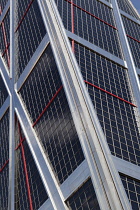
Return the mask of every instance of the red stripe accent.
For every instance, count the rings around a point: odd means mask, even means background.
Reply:
[[[22,145],[23,140],[21,132],[21,130],[19,122],[18,123],[19,133],[20,137],[21,149],[23,162],[25,175],[27,188],[28,198],[29,200],[30,210],[33,210],[32,200],[31,196],[31,192],[30,187],[28,174],[26,161],[24,149],[23,143]]]
[[[7,160],[0,170],[0,174],[1,173],[9,162],[9,160]]]
[[[22,139],[22,140],[15,149],[16,150],[19,148],[25,139],[26,138]]]
[[[72,0],[71,9],[71,14],[72,28],[72,33],[74,33],[74,11],[73,0]],[[74,46],[74,40],[72,38],[72,51],[74,52],[75,51]]]
[[[66,1],[74,6],[88,14],[102,22],[107,25],[115,29],[116,30],[118,29],[105,21],[96,16],[82,8],[72,2],[68,0],[64,0]]]
[[[17,29],[16,27],[15,34],[21,25],[26,15],[32,4],[34,0],[31,0],[31,1],[25,11],[21,19],[18,24]]]
[[[118,97],[118,96],[111,93],[93,84],[87,81],[84,82],[104,92],[122,101],[124,101],[124,102],[129,104],[135,107],[138,107],[135,105],[130,102],[129,102],[122,98]]]
[[[134,38],[127,34],[125,35],[130,38],[139,43],[140,43],[140,41]]]
[[[40,119],[45,112],[51,104],[56,97],[63,87],[62,85],[57,91],[55,94],[46,106],[42,112],[33,124],[32,127],[34,127]]]
[[[10,59],[9,54],[7,49],[8,43],[7,42],[6,33],[4,25],[4,24],[3,20],[1,24],[2,25],[2,29],[4,38],[5,46],[7,59],[8,67],[10,67]],[[1,5],[0,7],[0,16],[2,14]]]

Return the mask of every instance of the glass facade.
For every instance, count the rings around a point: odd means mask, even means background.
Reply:
[[[1,108],[4,102],[8,96],[8,92],[7,91],[4,83],[2,77],[0,73],[0,108]]]
[[[121,174],[120,175],[121,179],[126,192],[130,202],[132,206],[132,209],[135,210],[139,209],[140,207],[140,183],[139,181],[125,175]]]
[[[40,1],[36,0],[0,0],[0,123],[0,210],[6,210],[12,208],[18,210],[57,209],[84,210],[117,209],[119,205],[124,209],[140,210],[140,181],[137,177],[140,164],[140,119],[138,97],[135,93],[139,91],[136,74],[131,78],[130,71],[139,74],[140,66],[140,30],[139,17],[129,0],[44,0]],[[131,50],[126,44],[126,49],[124,43],[126,36]],[[125,34],[119,31],[117,26],[121,27]],[[116,17],[116,13],[120,14],[120,21]],[[10,10],[11,4],[15,10]],[[129,63],[127,57],[132,58]],[[117,9],[114,13],[114,5]],[[9,28],[13,25],[14,30]],[[116,195],[115,200],[112,192]],[[124,166],[122,175],[122,166]]]
[[[131,20],[130,20],[127,18],[123,16],[122,17],[122,21],[123,19],[124,26],[127,36],[131,51],[132,51],[133,58],[136,66],[138,68],[140,68],[140,25]],[[133,27],[133,31],[132,29]]]
[[[0,50],[2,54],[2,56],[4,59],[8,67],[9,70],[10,64],[10,31],[9,33],[10,27],[10,10],[8,10],[8,13],[7,11],[6,15],[3,20],[0,26]]]
[[[15,154],[15,209],[22,209],[20,210],[29,209],[39,209],[40,206],[46,201],[48,197],[44,187],[38,171],[28,145],[26,141],[25,137],[21,129],[21,127],[18,121],[16,123],[16,132],[15,137],[16,141]]]
[[[68,208],[74,210],[81,209],[91,210],[93,209],[100,210],[100,209],[97,198],[96,197],[96,196],[92,183],[91,179],[87,180],[81,187],[79,187],[77,191],[73,193],[73,195],[69,198],[68,198],[66,202],[68,207],[70,207]]]
[[[21,89],[19,93],[21,95],[22,99],[25,104],[31,118],[32,124],[44,148],[46,155],[51,163],[53,167],[55,173],[60,183],[62,183],[76,168],[84,159],[83,153],[80,144],[77,134],[68,105],[59,74],[53,56],[52,51],[49,45],[41,57],[28,78],[25,82]]]
[[[4,115],[0,121],[0,131],[1,129],[0,136],[0,190],[0,205],[1,209],[8,209],[8,192],[9,174],[9,155],[9,110],[7,110],[7,111]]]
[[[91,0],[78,1],[74,0],[72,5],[72,1],[61,0],[61,1],[56,0],[56,3],[60,14],[64,24],[65,28],[70,31],[90,42],[111,53],[118,57],[122,58],[122,54],[121,49],[119,42],[118,32],[117,31],[112,10],[112,9],[107,6],[99,1],[89,1]],[[68,15],[72,13],[71,8],[71,4],[73,7],[73,15]]]
[[[17,1],[17,9],[16,14],[17,20],[16,18],[15,35],[15,48],[16,53],[15,60],[16,71],[15,74],[16,80],[18,79],[21,74],[31,58],[39,45],[44,36],[45,36],[46,32],[43,21],[41,15],[38,5],[37,0],[31,1],[30,3],[30,0],[25,0],[27,1]]]
[[[100,122],[103,130],[106,136],[112,154],[118,157],[131,162],[135,164],[140,165],[140,156],[139,152],[140,148],[140,138],[136,116],[136,109],[134,104],[132,104],[132,99],[127,79],[128,77],[127,70],[119,65],[92,51],[77,43],[75,43],[75,55],[79,64],[80,68],[90,96],[97,113]]]
[[[119,8],[123,11],[132,16],[133,17],[134,17],[139,20],[140,20],[140,18],[134,9],[131,5],[130,1],[126,0],[117,0]]]

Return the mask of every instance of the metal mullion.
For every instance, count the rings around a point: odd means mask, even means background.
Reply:
[[[60,17],[54,1],[48,0],[40,1],[38,0],[39,5],[41,10],[44,22],[50,38],[50,40],[55,58],[59,71],[72,115],[77,131],[82,148],[87,159],[91,174],[94,185],[95,191],[101,208],[105,209],[109,209],[109,205],[113,208],[125,208],[129,209],[130,205],[126,198],[123,194],[123,188],[118,187],[120,184],[120,180],[117,172],[115,169],[108,146],[105,140],[105,137],[99,124],[98,119],[88,94],[87,93],[78,65],[72,52],[71,47],[68,40]],[[94,135],[94,141],[92,140]],[[106,196],[101,196],[101,194]]]
[[[103,49],[102,49],[94,44],[90,43],[84,39],[80,37],[75,34],[73,34],[69,31],[66,30],[66,32],[67,36],[71,39],[73,39],[78,43],[83,45],[90,49],[107,58],[112,61],[113,61],[118,64],[126,68],[127,66],[125,61],[119,58],[108,52]]]
[[[113,160],[117,169],[120,173],[125,174],[128,176],[132,177],[138,180],[140,180],[140,168],[139,166],[132,163],[119,158],[112,155]]]

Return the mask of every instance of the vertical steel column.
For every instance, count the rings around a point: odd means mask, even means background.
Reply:
[[[16,1],[12,0],[10,2],[10,77],[11,79],[9,81],[11,90],[10,91],[10,114],[9,139],[9,186],[8,205],[8,209],[10,210],[14,210],[14,200],[15,194],[14,190],[15,186],[14,182],[15,178],[15,159],[14,155],[15,147],[15,127],[14,129],[15,124],[15,120],[14,105],[14,6],[15,2]]]
[[[121,44],[124,52],[124,57],[127,64],[128,72],[130,79],[131,84],[132,86],[132,90],[134,95],[135,101],[136,99],[136,104],[138,108],[140,114],[140,86],[139,79],[137,73],[137,72],[132,55],[125,31],[121,16],[118,5],[117,0],[111,0],[111,1],[113,8],[114,15],[117,26],[120,39]]]

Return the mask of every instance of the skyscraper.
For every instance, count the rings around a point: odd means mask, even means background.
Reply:
[[[0,0],[0,87],[0,210],[49,209],[55,209],[59,210],[68,209],[97,209],[110,210],[131,209],[136,210],[140,209],[140,99],[140,84],[139,80],[140,70],[140,17],[130,0],[23,0]]]

